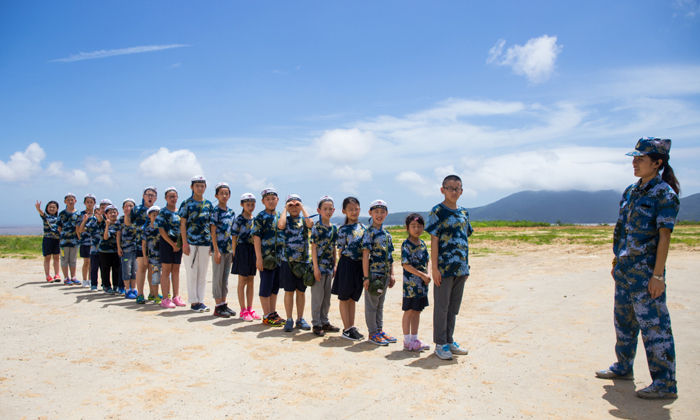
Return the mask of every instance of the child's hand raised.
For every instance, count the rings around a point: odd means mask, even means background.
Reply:
[[[38,199],[35,205],[36,208],[39,213],[41,213],[41,201],[38,201]]]

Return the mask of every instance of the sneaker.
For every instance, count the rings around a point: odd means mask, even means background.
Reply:
[[[633,371],[631,371],[624,375],[619,375],[615,373],[609,369],[599,370],[594,372],[597,378],[606,379],[611,379],[630,380],[634,380],[634,376]]]
[[[216,306],[213,315],[216,316],[224,318],[230,318],[230,314],[226,310],[225,305],[218,305],[220,306]]]
[[[434,354],[439,358],[443,360],[452,360],[453,356],[450,350],[450,348],[449,344],[446,344],[442,345],[436,345],[436,347],[434,351]]]
[[[200,312],[209,312],[210,310],[211,309],[204,304],[205,303],[200,303]]]
[[[180,296],[174,296],[176,297],[172,298],[172,302],[177,306],[179,307],[183,307],[187,305],[185,303]],[[168,294],[168,299],[171,299],[171,294]]]
[[[90,287],[90,281],[88,280],[83,280],[82,283],[82,287],[86,288]]]
[[[455,342],[452,342],[454,343],[449,344],[449,348],[450,352],[454,355],[466,355],[468,354],[468,350],[460,347],[459,343]]]
[[[281,326],[283,325],[283,321],[277,316],[276,312],[274,312],[263,318],[262,322],[267,325],[274,326]]]
[[[72,280],[69,278],[65,278],[64,283],[66,285],[72,285]]]
[[[431,346],[428,344],[424,342],[419,339],[415,340],[414,341],[419,348],[420,351],[424,351],[430,350]]]
[[[110,286],[110,288],[105,288],[103,285],[103,289],[104,293],[111,295],[115,294],[114,288],[113,290]]]
[[[155,297],[154,300],[154,304],[161,304],[162,300],[162,296],[158,295],[160,296]]]
[[[370,342],[376,345],[383,346],[388,346],[389,342],[384,339],[381,334],[382,333],[378,333],[373,335],[367,340]]]
[[[295,324],[297,328],[299,328],[306,331],[311,330],[311,326],[305,321],[303,317],[299,319],[298,319]]]
[[[145,304],[146,302],[146,300],[143,294],[141,294],[137,296],[136,301],[137,304]]]
[[[363,337],[355,327],[351,327],[350,329],[344,330],[341,337],[349,340],[356,341],[361,340]]]
[[[325,333],[324,329],[320,326],[314,326],[313,329],[313,333],[318,336],[322,337],[326,334]]]
[[[294,321],[290,318],[288,319],[287,319],[284,325],[284,331],[287,332],[292,332],[294,325]]]
[[[56,282],[61,282],[61,277],[57,274],[53,277],[53,281]]]
[[[247,322],[252,322],[254,319],[248,310],[244,309],[243,309],[240,314],[240,319],[241,319]]]
[[[406,351],[420,351],[420,348],[417,348],[417,344],[415,343],[419,340],[408,341],[410,342],[408,342],[404,340],[403,343],[403,349]]]
[[[175,308],[175,305],[170,299],[166,298],[165,300],[164,298],[160,304],[161,307],[171,309],[171,308]]]
[[[78,278],[73,277],[72,280],[73,285],[80,285],[83,283],[77,279]]]
[[[53,278],[50,276],[46,276],[46,281],[50,283],[53,282]]]
[[[251,309],[253,308],[248,308],[248,313],[252,318],[254,320],[258,320],[262,318],[255,312],[256,311]]]
[[[147,299],[148,301],[152,301],[154,300],[154,296],[151,294],[149,294]]]
[[[197,312],[203,312],[201,311],[200,310],[200,304],[198,303],[194,303],[196,304],[191,304],[190,310]]]
[[[97,286],[91,286],[91,291],[97,291],[98,287],[97,289]]]
[[[229,308],[227,304],[225,304],[223,305],[223,309],[227,314],[228,312],[229,316],[234,317],[236,316],[236,312]]]
[[[379,334],[383,339],[389,343],[396,343],[397,341],[397,339],[396,338],[389,335],[382,331],[380,331]]]
[[[124,287],[119,287],[117,290],[118,294],[123,295],[125,294],[125,290]]]
[[[321,328],[322,328],[324,332],[340,332],[340,328],[332,325],[333,324],[327,323],[325,324],[323,324]]]
[[[173,299],[172,296],[172,294],[170,293],[168,293],[168,299]]]
[[[651,385],[636,392],[637,396],[644,399],[677,399],[678,397],[677,393],[674,393],[661,390],[661,389],[653,383]]]

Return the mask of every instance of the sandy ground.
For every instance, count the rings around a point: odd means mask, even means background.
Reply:
[[[284,418],[297,419],[357,418],[596,419],[700,419],[700,311],[699,252],[672,250],[668,266],[669,298],[678,358],[679,399],[674,401],[647,401],[636,398],[634,391],[651,383],[641,342],[635,367],[636,381],[607,381],[594,378],[593,370],[607,367],[614,359],[613,284],[609,274],[610,248],[526,246],[510,255],[489,254],[471,259],[472,275],[468,281],[455,338],[471,352],[452,361],[441,361],[429,352],[418,354],[403,351],[400,343],[381,348],[366,342],[353,343],[335,334],[320,338],[309,332],[286,333],[277,328],[178,309],[167,310],[79,288],[44,282],[40,260],[0,259],[0,313],[3,339],[0,348],[0,419],[76,419],[187,418],[218,419]],[[385,331],[401,336],[401,289],[390,290],[385,311]],[[420,337],[432,342],[432,308],[423,314]],[[332,300],[331,321],[340,325],[336,299]],[[366,333],[361,300],[356,324]]]

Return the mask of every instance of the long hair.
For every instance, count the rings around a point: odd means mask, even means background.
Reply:
[[[360,203],[357,198],[351,196],[344,199],[342,205],[342,209],[345,210],[347,206],[353,203],[357,204],[359,207]],[[345,220],[343,224],[344,225],[348,224],[349,220],[346,214]]]
[[[45,213],[48,214],[48,206],[51,204],[55,204],[56,206],[56,211],[55,215],[58,215],[58,211],[60,208],[58,202],[52,200],[47,203],[45,207]]]
[[[663,181],[670,185],[673,190],[679,195],[681,190],[679,181],[675,176],[674,172],[672,168],[668,163],[669,159],[669,154],[649,153],[648,155],[654,162],[660,160],[663,162],[659,167],[659,172],[663,171],[662,176]]]

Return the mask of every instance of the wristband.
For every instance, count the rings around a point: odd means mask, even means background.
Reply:
[[[661,276],[657,275],[652,275],[652,278],[660,281],[665,283],[665,278],[662,274]]]
[[[370,280],[370,277],[368,276],[364,276],[362,279],[363,281],[368,280]]]

